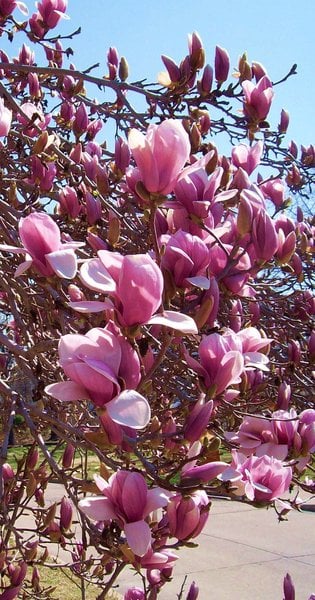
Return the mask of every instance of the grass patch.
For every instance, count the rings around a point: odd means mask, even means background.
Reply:
[[[92,451],[85,451],[77,449],[75,453],[73,467],[77,476],[81,474],[84,478],[86,473],[88,479],[92,479],[94,474],[100,473],[100,460],[94,455]],[[14,446],[8,448],[7,457],[6,461],[10,464],[13,469],[16,470],[19,462],[25,460],[29,451],[29,447],[25,446]],[[47,449],[57,463],[61,465],[64,451],[66,445],[57,445],[53,443],[46,443]],[[37,468],[45,461],[47,462],[43,452],[39,449],[39,458],[35,468]]]
[[[51,568],[43,566],[39,566],[38,568],[40,575],[40,589],[45,592],[45,597],[49,600],[59,600],[62,598],[66,598],[66,600],[82,600],[82,593],[80,587],[80,582],[79,578],[75,578],[69,571],[60,567]],[[91,584],[85,584],[85,600],[96,600],[102,590],[100,586],[95,586]],[[106,597],[106,600],[121,600],[122,596],[115,591],[111,591]]]

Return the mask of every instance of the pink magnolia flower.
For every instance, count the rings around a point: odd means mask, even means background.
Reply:
[[[184,209],[189,216],[193,215],[203,220],[208,227],[212,228],[217,221],[221,218],[222,212],[222,208],[219,203],[213,205],[214,199],[221,182],[223,171],[221,167],[216,168],[209,178],[206,171],[206,164],[215,158],[214,150],[212,151],[191,165],[185,168],[178,176],[174,190],[178,206],[174,212]],[[202,238],[202,231],[196,224],[194,228],[189,229],[190,233],[195,233]]]
[[[263,141],[259,141],[251,147],[245,144],[240,144],[234,147],[232,151],[232,164],[236,167],[244,169],[249,176],[259,164],[263,151]]]
[[[95,482],[103,495],[85,498],[79,502],[79,507],[87,516],[98,521],[114,520],[124,531],[131,550],[138,556],[143,557],[152,547],[151,531],[147,519],[151,512],[167,505],[169,498],[169,493],[161,488],[157,487],[149,489],[143,476],[139,473],[121,470],[111,476],[107,482],[101,476],[95,476]]]
[[[9,132],[11,126],[12,116],[12,111],[7,108],[4,103],[4,99],[0,98],[0,136],[7,136]]]
[[[20,2],[16,0],[0,0],[0,22],[1,22],[7,19],[7,17],[11,15],[15,9],[16,8],[18,8],[24,15],[28,15],[28,10],[24,2]]]
[[[251,456],[247,459],[244,455],[233,450],[232,453],[233,459],[231,465],[218,477],[223,481],[231,481],[237,489],[233,492],[237,495],[246,495],[249,500],[259,502],[270,502],[288,491],[292,478],[292,468],[284,466],[282,462],[276,458],[265,455],[259,457],[255,456]]]
[[[49,162],[45,164],[36,156],[32,156],[30,160],[30,164],[31,170],[30,177],[26,179],[27,183],[39,187],[40,191],[44,192],[52,189],[57,170],[56,166],[54,162]]]
[[[188,365],[194,369],[203,380],[206,387],[215,395],[220,395],[227,387],[241,382],[241,375],[245,369],[254,369],[267,370],[268,357],[257,351],[265,346],[272,340],[262,337],[255,327],[250,327],[241,330],[236,333],[232,329],[227,329],[223,335],[216,333],[204,336],[199,346],[199,351],[200,363],[187,354],[186,358]]]
[[[79,202],[77,193],[76,193],[75,189],[67,185],[59,192],[58,197],[59,206],[58,208],[60,213],[68,216],[69,218],[74,219],[80,214],[82,208]]]
[[[70,18],[65,14],[67,8],[68,0],[43,0],[37,3],[38,12],[42,21],[44,29],[52,29],[56,27],[61,18],[66,19]]]
[[[293,409],[289,412],[281,410],[277,411],[272,414],[272,419],[265,419],[261,417],[247,415],[244,418],[237,432],[228,432],[224,435],[229,441],[239,444],[240,452],[247,456],[254,453],[258,456],[267,455],[272,456],[280,460],[284,460],[288,455],[289,451],[293,448],[298,429],[299,422],[295,410]]]
[[[21,264],[16,271],[15,276],[19,276],[23,273],[31,266],[39,273],[46,277],[56,274],[60,277],[71,279],[75,276],[77,269],[77,261],[74,249],[83,245],[82,243],[72,242],[62,243],[60,231],[57,225],[50,216],[44,213],[38,213],[34,212],[28,216],[20,219],[19,226],[19,232],[23,247],[20,248],[7,245],[0,245],[0,249],[12,253],[24,253],[26,256],[26,261]]]
[[[204,337],[199,346],[199,351],[200,363],[196,360],[188,356],[186,357],[188,365],[196,371],[202,378],[207,389],[212,389],[214,395],[219,395],[228,387],[241,381],[240,375],[244,369],[244,361],[240,345],[236,343],[230,335],[229,337],[214,333]]]
[[[166,195],[173,191],[176,179],[179,173],[189,158],[190,150],[189,138],[180,121],[173,119],[164,120],[160,125],[150,125],[145,136],[140,132],[133,128],[129,134],[128,141],[130,149],[141,175],[141,180],[148,192],[159,194]]]
[[[260,184],[259,188],[263,193],[266,198],[270,199],[277,208],[281,207],[285,199],[285,185],[283,181],[279,178],[274,178],[276,179],[271,179],[261,184]]]
[[[145,427],[150,419],[150,408],[146,399],[135,391],[140,379],[140,364],[137,354],[127,340],[119,334],[114,325],[110,323],[104,328],[94,328],[88,331],[86,335],[74,334],[68,334],[61,337],[59,344],[59,363],[70,380],[49,385],[45,390],[49,395],[61,401],[90,400],[98,407],[104,407],[112,420],[116,423],[136,429]]]
[[[242,83],[245,98],[244,105],[244,114],[251,120],[260,122],[265,120],[269,112],[274,94],[270,80],[267,76],[261,77],[256,85],[251,81],[247,80]]]
[[[168,524],[171,536],[181,540],[190,539],[198,536],[204,527],[208,519],[209,513],[209,501],[206,492],[202,490],[198,490],[187,497],[183,497],[179,494],[171,498],[167,506],[167,512]]]
[[[132,326],[138,324],[146,323],[158,309],[162,301],[163,279],[160,269],[149,255],[140,254],[136,255],[123,255],[105,250],[100,250],[98,254],[99,258],[88,261],[83,265],[80,271],[80,278],[86,286],[96,291],[108,293],[113,296],[121,323],[125,326]]]
[[[21,105],[21,112],[17,114],[17,119],[24,127],[25,134],[31,137],[34,137],[38,135],[38,129],[45,130],[51,119],[51,114],[44,114],[42,109],[40,105],[36,105],[30,102],[26,102]]]
[[[110,295],[114,301],[101,302],[97,301],[74,303],[70,304],[74,309],[83,312],[98,312],[108,309],[115,309],[120,324],[125,327],[132,327],[144,324],[151,324],[162,325],[177,329],[185,333],[197,333],[197,326],[191,317],[175,311],[166,311],[155,314],[162,302],[163,283],[163,276],[158,266],[148,254],[128,255],[124,256],[118,253],[100,249],[98,253],[99,258],[86,261],[80,271],[81,280],[90,289]]]
[[[210,284],[209,280],[206,276],[206,270],[209,264],[209,250],[205,243],[198,237],[186,232],[179,230],[174,235],[168,236],[162,236],[160,240],[160,244],[166,244],[165,251],[162,258],[161,267],[170,272],[173,276],[176,287],[186,288],[191,284],[205,289],[209,288]]]

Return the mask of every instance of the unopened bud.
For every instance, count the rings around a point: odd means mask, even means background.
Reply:
[[[68,498],[64,497],[63,497],[61,501],[60,510],[60,526],[62,530],[66,531],[71,527],[73,514],[73,510],[72,505]]]
[[[129,73],[129,66],[127,61],[125,57],[121,57],[120,61],[119,66],[118,74],[121,81],[125,81],[128,77]]]
[[[280,117],[280,122],[278,126],[278,130],[280,134],[285,134],[288,128],[289,124],[289,114],[287,110],[282,109]]]
[[[22,561],[15,567],[13,572],[10,578],[11,580],[11,584],[14,586],[19,586],[23,581],[26,575],[27,570],[27,566],[26,562]]]
[[[26,468],[33,470],[35,467],[38,461],[39,456],[39,452],[37,447],[32,447],[29,451],[27,456],[26,463]]]
[[[49,136],[47,130],[44,130],[39,136],[34,144],[32,148],[32,153],[35,155],[40,155],[45,149],[48,143]]]
[[[192,126],[189,137],[190,138],[191,148],[192,153],[196,153],[199,150],[201,141],[201,137],[200,133],[196,124],[194,123]]]
[[[299,364],[301,357],[301,348],[299,342],[295,340],[294,340],[288,344],[288,355],[289,361],[290,361],[296,364]]]
[[[291,397],[291,386],[285,381],[283,381],[280,385],[278,389],[277,410],[283,410],[287,411],[288,409]]]
[[[251,203],[244,197],[241,196],[239,206],[237,217],[237,231],[241,237],[245,235],[251,231],[253,218],[253,212]]]
[[[26,560],[30,562],[34,560],[35,560],[36,556],[37,556],[38,542],[36,541],[34,542],[28,542],[25,548],[25,556]]]
[[[31,471],[29,474],[29,478],[27,482],[26,489],[26,493],[28,497],[32,497],[35,492],[37,486],[37,482],[35,477],[33,473]]]
[[[190,59],[190,65],[193,70],[197,70],[201,69],[204,65],[205,59],[205,52],[202,43],[201,39],[198,33],[194,32],[188,36],[188,44]]]
[[[298,149],[297,145],[294,140],[291,140],[290,144],[288,149],[291,155],[295,158],[297,158],[298,154]]]
[[[120,233],[121,225],[120,220],[115,214],[110,211],[109,216],[109,222],[107,239],[110,246],[115,247],[118,242],[120,237]]]
[[[239,78],[241,82],[247,80],[251,81],[252,77],[252,70],[250,65],[247,59],[247,56],[245,52],[240,58],[238,64]]]
[[[70,284],[68,287],[68,294],[71,302],[76,302],[83,301],[85,300],[85,296],[78,286],[74,284]],[[67,448],[70,445],[67,445],[66,450]]]
[[[208,64],[204,67],[203,73],[201,79],[197,84],[197,87],[199,92],[201,96],[207,96],[211,91],[213,80],[213,71],[212,67]]]
[[[216,46],[215,53],[215,78],[219,85],[220,84],[227,80],[229,72],[230,62],[229,55],[226,49]]]
[[[311,334],[308,340],[308,350],[310,357],[311,361],[314,362],[315,360],[315,330],[312,330]]]
[[[13,470],[11,466],[7,463],[4,463],[2,467],[2,475],[4,482],[9,481],[7,480],[13,479],[15,475]]]
[[[40,575],[39,569],[36,567],[33,568],[33,569],[31,581],[31,584],[34,590],[37,592],[39,591]]]
[[[186,600],[196,600],[198,597],[199,593],[199,589],[195,582],[193,581],[191,585],[187,595]]]
[[[49,508],[44,519],[43,524],[44,527],[48,527],[54,520],[56,513],[56,511],[57,505],[55,501]]]

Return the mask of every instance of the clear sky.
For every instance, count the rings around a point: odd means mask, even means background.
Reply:
[[[74,30],[81,24],[82,34],[72,40],[71,44],[75,52],[74,62],[78,68],[85,68],[95,62],[101,62],[101,68],[94,74],[106,74],[106,53],[109,46],[116,46],[120,54],[126,57],[130,66],[130,82],[145,77],[154,82],[159,71],[164,69],[160,58],[160,54],[166,54],[178,61],[187,54],[187,34],[195,30],[200,34],[207,52],[207,62],[213,65],[214,49],[216,45],[224,46],[230,54],[232,68],[236,66],[240,55],[246,50],[250,61],[259,61],[265,66],[272,81],[276,81],[286,74],[295,62],[298,66],[298,74],[277,88],[270,121],[276,127],[281,108],[285,108],[290,112],[291,120],[287,138],[306,145],[315,144],[315,126],[314,109],[315,87],[315,0],[309,0],[251,0],[223,0],[215,2],[211,0],[120,0],[109,2],[105,0],[69,0],[68,12],[72,20],[63,22],[62,31]]]

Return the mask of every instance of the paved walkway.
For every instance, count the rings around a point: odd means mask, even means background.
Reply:
[[[273,510],[257,509],[239,503],[217,500],[213,502],[207,526],[197,540],[200,548],[192,549],[185,548],[178,551],[179,559],[175,568],[172,582],[166,585],[159,597],[162,600],[176,600],[184,578],[187,574],[186,591],[194,579],[200,587],[199,600],[283,600],[282,584],[284,575],[289,572],[294,582],[296,590],[296,600],[307,600],[315,590],[315,511],[291,512],[288,522],[278,523],[276,514]],[[141,585],[138,576],[126,571],[122,573],[118,590],[122,594],[131,586]],[[60,497],[60,486],[51,484],[49,497],[52,501]]]

